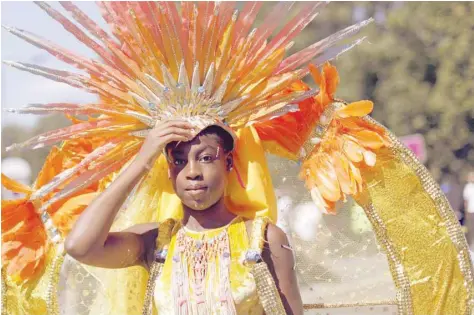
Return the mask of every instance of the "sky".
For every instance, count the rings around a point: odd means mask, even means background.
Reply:
[[[1,101],[2,109],[11,108],[20,108],[32,103],[69,102],[86,103],[96,99],[95,95],[84,92],[79,89],[19,70],[6,65],[1,64]],[[69,49],[83,56],[94,57],[96,54],[70,34],[57,22],[50,17],[41,9],[32,2],[1,2],[1,24],[25,30]],[[51,68],[72,71],[73,67],[57,59],[48,53],[18,38],[2,28],[1,33],[1,60],[5,60],[32,63]],[[19,124],[23,126],[33,126],[39,117],[32,115],[21,115],[2,112],[1,126],[12,124]],[[75,4],[101,26],[107,29],[106,23],[102,19],[95,2],[75,2]],[[52,6],[60,11],[65,12],[67,17],[71,16],[56,2],[47,2]]]

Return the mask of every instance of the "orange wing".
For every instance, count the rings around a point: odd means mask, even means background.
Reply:
[[[46,254],[50,245],[50,241],[38,210],[39,206],[50,199],[54,195],[54,190],[39,200],[30,200],[31,195],[36,191],[48,183],[60,172],[77,164],[100,143],[81,141],[67,141],[61,148],[53,147],[43,166],[32,189],[9,178],[2,174],[2,185],[6,188],[13,191],[27,194],[24,198],[17,200],[2,200],[2,219],[1,223],[2,233],[2,265],[5,269],[7,274],[17,283],[22,284],[35,279],[40,276],[44,270]],[[47,210],[55,227],[60,231],[61,235],[67,235],[77,217],[95,197],[100,186],[96,183],[90,187],[86,188],[63,200],[53,204]]]
[[[360,169],[374,166],[376,162],[376,154],[377,150],[389,144],[389,140],[383,129],[366,121],[364,117],[370,114],[373,108],[373,103],[369,101],[360,101],[345,105],[338,101],[339,106],[335,107],[330,122],[324,135],[305,158],[301,168],[300,177],[305,181],[307,188],[311,191],[311,195],[318,208],[328,213],[335,213],[335,203],[341,200],[345,201],[347,196],[353,196],[359,194],[365,186],[360,173]],[[327,64],[323,67],[322,74],[314,67],[310,65],[310,71],[315,81],[320,87],[320,92],[315,98],[318,108],[325,109],[329,106],[335,106],[334,94],[339,82],[339,78],[336,68]],[[322,118],[320,110],[319,115],[320,125]]]

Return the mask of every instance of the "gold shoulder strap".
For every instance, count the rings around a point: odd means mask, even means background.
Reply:
[[[143,310],[142,315],[151,315],[153,307],[152,306],[152,302],[156,280],[161,273],[162,269],[168,253],[168,247],[174,230],[176,226],[176,221],[172,219],[168,219],[163,222],[159,224],[158,231],[158,235],[156,239],[156,244],[155,248],[154,259],[150,266],[149,277],[147,284],[146,293],[145,297]]]
[[[253,224],[250,241],[250,247],[245,256],[244,264],[251,265],[251,272],[255,281],[260,301],[266,314],[285,315],[286,313],[277,288],[267,265],[262,258],[262,252],[264,245],[266,228],[268,224],[268,218],[264,217],[259,217],[254,219]]]

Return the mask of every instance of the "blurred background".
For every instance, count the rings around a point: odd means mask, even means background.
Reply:
[[[474,104],[474,2],[338,2],[330,3],[297,39],[293,50],[299,49],[347,26],[371,17],[376,20],[358,35],[368,37],[363,43],[334,60],[342,79],[336,97],[350,101],[369,99],[375,102],[373,117],[394,132],[412,149],[442,187],[459,219],[469,229],[468,240],[473,239],[474,225],[470,215],[474,215]],[[293,194],[297,179],[284,176],[290,173],[297,174],[299,165],[284,163],[276,157],[269,157],[279,198],[281,225],[290,232],[299,232],[298,237],[305,240],[318,239],[318,251],[323,252],[338,247],[331,243],[331,229],[339,225],[337,242],[347,242],[342,247],[373,257],[381,254],[363,212],[354,207],[338,219],[320,217],[305,210],[309,196],[303,187]],[[33,136],[68,124],[67,118],[52,115],[41,117],[2,113],[2,172],[26,183],[34,180],[49,150],[45,148],[35,150],[6,152],[5,147],[23,141]],[[32,103],[63,102],[89,103],[95,97],[61,83],[52,82],[2,65],[2,79],[1,94],[2,108],[18,108]],[[2,2],[2,23],[30,31],[86,56],[94,55],[31,2]],[[2,29],[2,60],[22,61],[72,71],[76,71],[47,53],[24,42]],[[78,6],[102,26],[107,28],[94,3],[79,1]],[[341,279],[340,270],[327,271],[320,268],[315,273],[328,274],[320,279]],[[305,218],[312,218],[302,223],[290,217],[296,213],[306,213]],[[382,282],[388,279],[388,271],[382,259],[381,276]],[[303,235],[308,226],[320,228],[314,235]],[[390,299],[394,290],[386,285],[387,293],[378,299]],[[377,287],[369,285],[366,294],[372,294]],[[396,312],[385,305],[381,313]],[[367,265],[364,272],[369,275],[373,267]],[[263,6],[268,11],[274,3],[268,2]],[[11,197],[8,192],[2,191],[2,197]],[[62,9],[57,3],[51,3],[55,8]],[[352,271],[352,280],[359,282]],[[345,296],[351,293],[339,292]],[[292,187],[292,195],[287,194]],[[287,212],[295,208],[300,210]]]

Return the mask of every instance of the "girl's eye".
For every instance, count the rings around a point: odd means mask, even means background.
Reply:
[[[208,155],[209,156],[203,156],[200,160],[203,162],[212,162],[213,160],[212,156]]]
[[[174,165],[181,165],[185,164],[185,160],[181,159],[175,159],[173,162]]]

